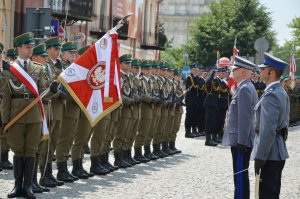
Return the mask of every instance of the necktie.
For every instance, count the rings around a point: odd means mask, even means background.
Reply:
[[[26,73],[27,71],[27,61],[24,61],[24,69]]]

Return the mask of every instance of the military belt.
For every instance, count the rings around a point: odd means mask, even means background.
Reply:
[[[282,136],[285,141],[287,140],[288,133],[288,129],[287,128],[283,128],[279,130],[276,130],[276,136]],[[256,127],[255,130],[256,134],[259,135],[259,127]]]
[[[32,94],[26,93],[23,94],[12,94],[12,98],[15,99],[19,98],[20,100],[22,98],[26,100],[31,99],[36,97]]]

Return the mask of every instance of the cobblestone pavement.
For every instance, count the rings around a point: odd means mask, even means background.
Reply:
[[[188,139],[184,138],[184,130],[182,125],[178,138],[177,146],[184,153],[156,161],[138,165],[132,168],[117,171],[104,177],[96,177],[86,180],[81,180],[58,188],[52,189],[50,193],[36,194],[38,198],[117,198],[135,199],[146,198],[152,199],[157,198],[170,198],[174,199],[178,198],[217,199],[233,198],[233,183],[231,159],[231,154],[229,148],[225,147],[204,147],[204,137],[193,139]],[[281,198],[292,199],[300,199],[300,127],[294,127],[290,129],[289,138],[287,142],[290,157],[287,161],[284,170],[282,183]],[[13,175],[11,171],[5,171],[0,174],[0,198],[5,198],[7,194],[13,187]],[[254,198],[254,173],[253,162],[250,162],[250,168],[251,198]],[[90,163],[89,158],[85,157],[84,167],[89,170]],[[71,170],[71,165],[69,161],[69,170]],[[12,159],[12,153],[9,158]]]

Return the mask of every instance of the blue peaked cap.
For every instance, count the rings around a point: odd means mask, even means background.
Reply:
[[[268,53],[264,53],[264,60],[263,64],[262,64],[258,66],[259,68],[270,67],[268,66],[275,68],[276,68],[283,71],[284,69],[285,71],[285,67],[289,64],[280,59]]]

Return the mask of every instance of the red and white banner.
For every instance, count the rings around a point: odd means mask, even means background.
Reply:
[[[291,50],[290,59],[290,65],[289,78],[290,80],[294,80],[295,79],[296,67],[296,63],[295,61],[293,52]]]
[[[234,81],[233,76],[233,72],[231,71],[228,79],[228,83],[227,86],[232,94],[234,93],[237,87],[237,83]],[[234,61],[236,56],[238,56],[239,51],[236,47],[236,43],[233,48],[233,54],[232,61],[232,65],[234,65]]]
[[[120,66],[117,41],[118,35],[114,29],[107,33],[93,45],[90,48],[65,70],[61,73],[58,79],[65,86],[67,90],[86,115],[92,127],[96,125],[98,121],[121,105],[122,101],[120,87],[121,89],[120,80]]]
[[[39,93],[38,88],[36,83],[31,77],[28,73],[25,72],[23,68],[18,65],[19,64],[15,62],[11,64],[10,65],[10,72],[16,77],[31,91],[33,95],[37,98],[39,97]],[[49,131],[47,126],[47,122],[43,105],[42,100],[39,100],[39,104],[42,114],[42,124],[43,122],[42,129],[43,139],[47,139],[48,137]]]

